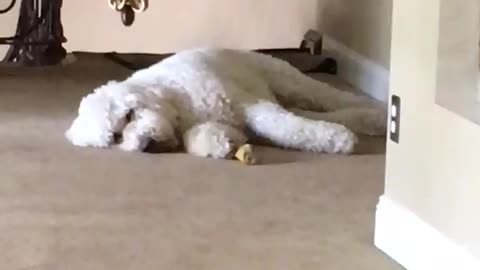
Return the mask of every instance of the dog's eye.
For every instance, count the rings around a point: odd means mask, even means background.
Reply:
[[[133,110],[131,110],[127,113],[126,118],[127,122],[131,122],[133,117]]]

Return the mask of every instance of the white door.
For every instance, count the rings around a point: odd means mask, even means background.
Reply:
[[[395,128],[399,138],[398,143],[389,139],[387,150],[386,179],[385,198],[397,205],[400,205],[455,243],[480,259],[480,103],[477,98],[477,89],[479,60],[479,0],[394,0],[391,70],[391,95],[399,97],[401,105],[397,107],[400,119]],[[405,237],[416,237],[410,244],[411,248],[423,244],[422,235],[415,235],[415,228]],[[396,227],[398,234],[402,234],[402,221],[398,221]],[[401,243],[389,243],[394,246]]]

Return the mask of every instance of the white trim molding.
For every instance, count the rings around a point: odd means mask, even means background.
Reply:
[[[326,56],[330,56],[336,59],[338,63],[338,77],[344,80],[359,90],[372,97],[383,102],[388,102],[389,94],[389,79],[390,74],[388,69],[374,62],[366,57],[351,49],[331,37],[324,35],[324,48]]]
[[[381,198],[377,208],[376,217],[375,246],[384,252],[408,270],[476,270],[480,269],[480,260],[476,258],[467,250],[459,246],[434,228],[422,220],[409,210],[397,204],[384,196]]]

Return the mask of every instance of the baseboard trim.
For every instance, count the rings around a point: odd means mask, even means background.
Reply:
[[[469,270],[476,270],[480,269],[480,260],[477,259],[466,250],[456,244],[434,228],[419,218],[411,211],[397,204],[384,196],[381,198],[377,208],[376,217],[375,246],[384,252],[408,270],[450,270],[454,269]]]
[[[336,59],[338,63],[338,76],[359,90],[372,97],[383,102],[388,102],[389,90],[389,70],[373,61],[349,48],[338,41],[328,36],[324,36],[324,48],[325,54]]]

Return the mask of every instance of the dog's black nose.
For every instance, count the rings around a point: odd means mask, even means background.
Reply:
[[[145,153],[156,154],[163,152],[160,146],[160,142],[159,144],[157,141],[150,139],[147,145],[144,150]]]
[[[119,144],[123,141],[123,137],[121,133],[114,133],[113,137],[114,141],[115,144]]]
[[[153,154],[165,153],[170,152],[174,152],[179,149],[177,148],[180,146],[176,145],[174,146],[170,144],[163,142],[159,142],[152,139],[150,139],[149,142],[145,148],[143,152]]]

